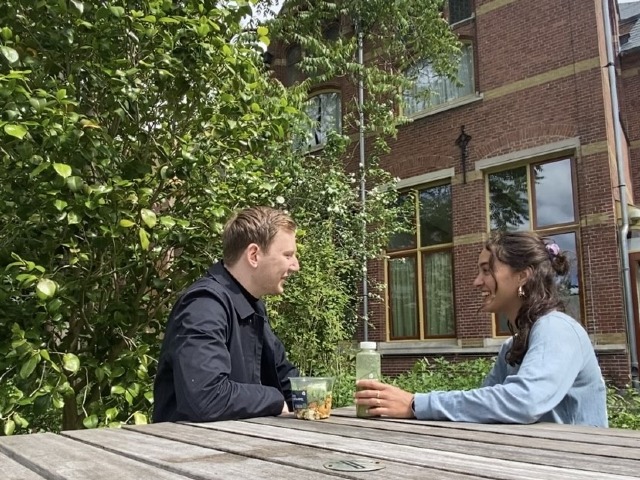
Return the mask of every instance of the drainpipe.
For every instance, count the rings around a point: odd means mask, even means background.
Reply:
[[[632,386],[638,391],[640,388],[638,381],[638,360],[636,348],[636,336],[633,310],[627,237],[629,229],[629,223],[626,180],[623,162],[622,143],[622,133],[616,84],[615,62],[609,5],[609,0],[602,0],[603,17],[607,57],[607,65],[614,130],[615,153],[618,177],[621,217],[621,226],[619,232],[620,253],[621,257],[627,332],[627,339],[630,356]]]
[[[363,50],[363,34],[360,16],[358,16],[356,23],[356,27],[358,54],[358,63],[361,69],[358,80],[358,100],[359,122],[359,158],[360,180],[360,197],[362,212],[362,246],[363,250],[362,267],[362,310],[364,322],[363,327],[363,335],[364,341],[368,341],[368,307],[369,303],[368,294],[368,272],[366,248],[367,222],[366,224],[366,199],[367,195],[366,188],[365,131],[364,102],[364,75],[363,71],[364,67]]]

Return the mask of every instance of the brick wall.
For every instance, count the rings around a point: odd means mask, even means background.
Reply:
[[[625,331],[625,323],[614,197],[617,174],[608,154],[614,148],[605,120],[609,105],[605,74],[601,34],[598,25],[598,1],[568,0],[475,0],[475,19],[461,23],[456,31],[461,37],[474,43],[476,89],[482,97],[475,101],[419,118],[401,128],[396,139],[390,142],[391,153],[380,161],[393,175],[405,179],[450,168],[455,172],[452,184],[454,251],[454,286],[457,339],[481,342],[494,336],[490,316],[478,312],[481,300],[472,285],[477,269],[477,258],[488,230],[484,172],[475,170],[475,162],[565,141],[576,141],[579,147],[556,158],[575,158],[576,208],[580,223],[579,247],[581,292],[584,299],[583,320],[590,334],[619,340]],[[640,70],[638,61],[627,68],[622,89],[633,93],[625,99],[629,107],[623,112],[630,139],[633,182],[636,191],[640,191]],[[383,299],[369,303],[369,339],[384,342],[388,339],[386,306]],[[618,383],[628,374],[628,360],[623,353],[600,356],[604,373]],[[382,367],[389,375],[411,367],[422,355],[397,356],[385,356]],[[462,178],[461,152],[455,143],[462,125],[472,138],[468,149],[466,184]],[[384,263],[371,261],[368,272],[373,283],[384,283]],[[354,87],[342,83],[343,98],[353,98]],[[346,160],[347,168],[354,169],[358,162],[355,157]],[[560,183],[557,188],[570,188]],[[453,359],[467,355],[451,355]],[[356,334],[361,338],[361,327]]]

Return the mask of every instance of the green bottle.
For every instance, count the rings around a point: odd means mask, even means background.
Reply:
[[[381,357],[380,353],[376,351],[376,342],[360,342],[360,349],[356,356],[356,380],[365,379],[371,379],[380,380],[381,376]],[[358,417],[364,418],[371,417],[366,406],[357,406],[356,413]]]

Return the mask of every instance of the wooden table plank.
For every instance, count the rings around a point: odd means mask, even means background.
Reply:
[[[488,450],[492,452],[490,457],[527,463],[624,475],[633,475],[640,470],[640,462],[637,449],[599,445],[595,455],[593,445],[555,440],[532,439],[527,437],[503,436],[499,434],[423,426],[408,423],[375,421],[345,417],[337,418],[331,417],[325,420],[314,422],[288,421],[289,428],[324,433],[332,433],[351,438],[364,438],[396,444],[483,456]],[[278,426],[283,426],[283,417],[265,417],[249,420],[249,422]],[[367,433],[363,434],[363,429],[367,429]]]
[[[481,424],[458,422],[436,421],[429,421],[409,419],[374,418],[366,420],[372,422],[385,422],[427,426],[449,430],[458,430],[474,432],[497,433],[503,438],[503,443],[511,443],[511,436],[545,439],[558,439],[560,434],[563,441],[567,441],[599,445],[605,445],[634,448],[640,448],[640,432],[620,429],[611,429],[585,426],[550,424],[551,423],[527,425],[495,424]],[[355,410],[351,407],[345,407],[332,412],[331,417],[355,418]]]
[[[484,456],[463,454],[428,448],[420,448],[408,445],[390,444],[383,441],[366,440],[361,438],[351,438],[336,434],[322,433],[300,430],[294,436],[288,426],[292,422],[304,422],[300,420],[282,418],[283,426],[275,426],[249,422],[223,422],[196,424],[197,426],[214,430],[242,434],[287,442],[300,445],[319,446],[327,450],[353,455],[365,456],[385,461],[390,461],[496,479],[526,479],[535,480],[557,478],[569,480],[581,480],[588,479],[597,480],[629,478],[629,477],[604,473],[537,465],[492,458],[492,451],[488,450]]]
[[[50,480],[88,480],[140,479],[185,480],[183,476],[161,470],[157,468],[92,447],[62,436],[49,433],[17,435],[0,439],[0,448],[3,453],[33,471]]]
[[[338,474],[323,467],[326,463],[342,460],[359,461],[364,457],[343,455],[320,448],[293,444],[269,438],[263,438],[232,433],[212,430],[184,424],[161,423],[144,426],[129,426],[124,428],[146,434],[174,440],[193,445],[210,448],[220,449],[227,452],[272,462],[277,464],[303,468],[310,471]],[[409,465],[385,460],[383,470],[367,472],[366,476],[368,480],[431,478],[437,478],[441,480],[469,480],[479,477]],[[342,473],[343,478],[361,479],[363,474],[357,472],[351,473],[346,472]]]
[[[3,454],[2,443],[0,443],[0,471],[2,475],[2,480],[41,480],[44,478],[26,467],[20,464],[11,458]]]
[[[102,429],[90,430],[69,431],[61,433],[84,443],[101,448],[113,453],[147,463],[156,467],[190,477],[204,480],[221,478],[226,479],[232,478],[305,479],[319,479],[336,478],[330,471],[318,472],[258,459],[170,439],[143,434],[134,429]],[[143,430],[153,430],[155,425],[146,425]],[[264,448],[268,451],[270,447],[267,443]],[[242,441],[242,437],[237,437],[237,441]],[[226,444],[220,440],[219,445]],[[276,449],[269,450],[274,454]]]

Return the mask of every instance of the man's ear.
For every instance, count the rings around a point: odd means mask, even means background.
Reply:
[[[252,268],[256,268],[258,264],[258,260],[260,249],[258,245],[252,242],[245,250],[245,256],[249,264]]]

